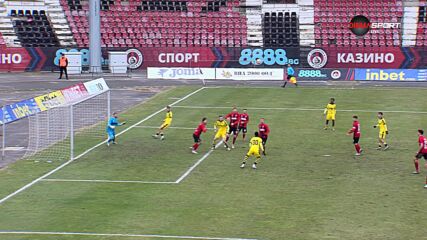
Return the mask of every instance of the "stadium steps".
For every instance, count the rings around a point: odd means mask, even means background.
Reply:
[[[263,46],[262,23],[262,12],[261,7],[256,6],[254,7],[250,7],[246,8],[247,28],[247,44],[248,46],[261,47]]]
[[[299,9],[298,19],[299,23],[299,31],[300,45],[303,46],[307,46],[314,47],[315,45],[315,37],[314,28],[315,30],[314,21],[314,8],[313,1],[311,0],[300,0],[302,1],[298,1]]]
[[[63,10],[58,0],[45,0],[45,3],[49,10],[48,13],[50,21],[52,25],[52,28],[56,35],[58,39],[61,46],[75,46],[76,44],[75,40],[74,39],[65,15]]]
[[[419,8],[406,3],[406,6],[405,4],[403,9],[402,40],[402,46],[407,47],[412,47],[416,45],[417,30],[418,24],[418,10]]]
[[[5,42],[7,47],[19,47],[21,46],[15,33],[11,19],[8,15],[7,8],[4,1],[0,1],[0,31]]]

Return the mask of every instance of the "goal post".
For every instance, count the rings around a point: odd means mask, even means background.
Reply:
[[[28,117],[29,121],[29,133],[28,146],[24,158],[35,160],[65,160],[72,159],[90,146],[93,146],[106,139],[105,134],[105,129],[106,123],[110,114],[110,89],[86,97],[77,101],[50,108],[45,111],[37,113]]]

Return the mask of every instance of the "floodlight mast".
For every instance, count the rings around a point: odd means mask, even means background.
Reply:
[[[101,44],[100,21],[100,0],[89,0],[89,41],[90,63],[90,67],[89,71],[92,72],[98,73],[102,71],[101,62],[102,55],[101,54]]]

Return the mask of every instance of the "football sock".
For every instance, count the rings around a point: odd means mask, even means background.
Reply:
[[[425,184],[427,185],[427,177],[426,175],[426,180]]]
[[[417,158],[415,161],[414,159],[414,163],[416,171],[417,172],[419,172],[419,161]]]
[[[233,138],[233,142],[232,142],[234,146],[237,136],[236,137],[236,134]]]
[[[225,141],[227,142],[229,140],[229,136],[227,136]]]
[[[360,153],[360,149],[361,149],[359,144],[355,144],[355,148],[357,153]]]
[[[193,150],[197,150],[199,146],[198,142],[197,144],[196,142],[193,146]]]
[[[336,126],[335,125],[335,120],[332,120],[332,127]]]
[[[253,163],[256,164],[259,162],[260,158],[261,157],[257,157],[255,162]]]
[[[381,148],[382,146],[381,142],[380,144],[379,142],[378,147]]]
[[[242,134],[243,137],[243,141],[245,139],[246,135],[244,132],[243,135]]]
[[[388,145],[388,144],[384,142],[384,146],[387,147]]]

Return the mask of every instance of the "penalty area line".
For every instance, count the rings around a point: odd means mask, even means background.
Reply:
[[[215,150],[211,149],[206,153],[195,163],[180,177],[174,182],[178,184],[182,181],[199,165]],[[221,141],[215,145],[215,149],[219,147],[223,142],[224,141]]]
[[[194,126],[193,128],[187,127],[168,127],[168,129],[172,129],[185,130],[195,130]],[[136,128],[144,128],[153,129],[157,129],[160,127],[156,126],[152,126],[140,125],[141,126],[136,126]],[[213,130],[213,128],[206,128],[209,130]]]
[[[320,109],[321,108],[293,108],[273,107],[240,107],[241,109],[256,110],[274,110],[295,111],[324,111],[324,108]],[[222,106],[186,106],[183,105],[179,106],[174,106],[174,108],[193,109],[229,109],[232,107],[226,106],[228,107]],[[398,113],[419,114],[427,114],[427,112],[423,111],[417,111],[395,110],[381,110],[382,112],[389,113]],[[350,109],[340,109],[342,110],[337,110],[337,112],[357,112],[376,113],[380,111],[380,110],[364,110]]]
[[[88,179],[61,179],[46,178],[41,180],[41,181],[50,182],[83,182],[102,183],[128,183],[147,184],[176,184],[176,182],[170,182],[152,181],[148,181],[128,180],[108,180]]]
[[[144,234],[131,234],[109,233],[96,233],[86,232],[88,233],[82,232],[52,232],[30,231],[4,231],[0,230],[0,235],[42,235],[46,236],[50,235],[65,236],[92,236],[115,237],[128,237],[147,238],[151,238],[174,239],[184,239],[217,240],[256,240],[258,239],[239,238],[217,237],[213,237],[191,236],[180,236],[166,235]]]
[[[1,199],[0,200],[0,204],[4,203],[4,202],[18,194],[24,191],[43,179],[46,178],[56,172],[60,170],[74,161],[82,157],[87,154],[93,150],[106,143],[107,140],[105,140],[88,149],[81,154],[74,158],[69,160],[43,175],[39,177],[22,187],[10,194]],[[115,135],[119,136],[139,125],[144,122],[150,119],[165,110],[162,108],[129,127]],[[188,94],[176,101],[169,105],[173,106],[187,99],[197,93],[205,89],[205,87],[202,87]]]

